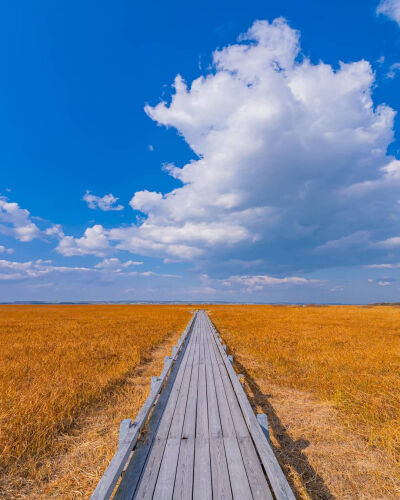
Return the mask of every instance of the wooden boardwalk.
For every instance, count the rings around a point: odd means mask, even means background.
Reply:
[[[123,438],[116,456],[120,453],[120,457],[111,463],[93,495],[94,500],[110,498],[124,465],[128,464],[115,493],[114,499],[192,499],[197,500],[220,499],[295,499],[293,494],[282,472],[265,435],[253,412],[245,394],[211,322],[204,311],[199,311],[192,320],[181,343],[179,352],[175,351],[175,360],[171,363],[170,372],[153,381],[153,385],[159,383],[159,391],[154,396],[148,412],[146,424],[141,424],[140,435],[134,424],[127,432],[129,439]],[[134,431],[136,435],[133,454],[131,445]],[[120,460],[122,456],[126,457],[121,467]]]

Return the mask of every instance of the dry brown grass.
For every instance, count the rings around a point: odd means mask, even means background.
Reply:
[[[176,344],[179,333],[170,336],[150,352],[149,356],[145,358],[141,364],[136,367],[123,385],[119,386],[103,401],[94,406],[77,418],[75,427],[66,434],[62,434],[58,438],[62,443],[62,453],[48,455],[35,478],[17,482],[14,476],[8,484],[3,498],[11,499],[26,500],[50,499],[54,498],[71,500],[88,499],[96,486],[117,448],[120,421],[125,418],[135,418],[149,393],[150,386],[149,382],[152,375],[161,373],[164,362],[164,357],[171,354],[172,346]]]
[[[330,493],[339,498],[399,498],[398,465],[400,456],[400,307],[345,307],[210,306],[211,317],[237,360],[237,369],[246,372],[248,383],[248,392],[253,404],[266,410],[275,424],[277,450],[290,476],[290,469],[297,469],[297,478],[303,486],[299,490],[300,498],[329,498]],[[305,452],[297,449],[306,438]],[[330,492],[324,487],[330,484]]]
[[[97,408],[103,416],[109,411],[116,413],[113,409],[117,395],[126,392],[141,362],[148,360],[151,350],[164,341],[182,332],[190,317],[190,307],[182,306],[0,306],[0,457],[3,495],[8,498],[12,497],[10,492],[51,479],[53,465],[62,454],[70,449],[71,436],[86,425],[83,420]],[[141,395],[140,390],[129,394],[126,401],[132,411],[127,416],[134,417],[140,407]],[[108,460],[114,451],[112,446],[105,455]],[[99,474],[95,471],[91,474],[97,481]],[[100,453],[93,447],[92,456]],[[118,432],[118,424],[114,432]]]

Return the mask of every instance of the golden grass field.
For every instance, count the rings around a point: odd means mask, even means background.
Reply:
[[[212,308],[212,319],[220,330],[233,353],[247,353],[255,362],[249,369],[253,376],[262,371],[263,376],[281,385],[310,391],[322,399],[332,401],[339,409],[346,422],[359,432],[372,444],[385,449],[400,461],[400,308],[383,306],[370,308],[342,306],[316,307],[235,306],[231,307]]]
[[[57,438],[72,429],[77,418],[91,407],[108,398],[118,386],[123,384],[135,368],[148,353],[168,336],[176,332],[182,332],[190,317],[189,308],[184,306],[98,306],[94,305],[74,306],[42,306],[0,306],[0,476],[15,476],[33,479],[40,477],[39,469],[47,456],[59,451],[65,442]]]
[[[400,307],[378,307],[340,306],[316,307],[258,306],[210,306],[211,317],[226,343],[249,377],[258,382],[262,381],[266,387],[273,386],[278,394],[281,387],[303,391],[318,401],[327,402],[338,411],[339,423],[345,426],[352,435],[359,436],[375,449],[385,451],[383,461],[393,459],[393,463],[400,464]],[[400,492],[394,484],[393,490],[380,498],[400,498]],[[296,413],[295,402],[292,407],[289,400],[285,411]],[[380,480],[376,476],[375,483]]]
[[[235,368],[244,372],[251,383],[246,387],[253,406],[268,412],[268,398],[273,395],[275,426],[273,440],[279,458],[289,476],[296,467],[300,479],[293,481],[299,498],[333,498],[323,490],[327,483],[336,498],[400,498],[394,467],[400,458],[400,307],[330,306],[326,307],[236,306],[205,306],[236,361]],[[162,359],[187,323],[193,306],[85,306],[0,306],[0,460],[3,483],[0,487],[0,498],[88,498],[115,449],[120,418],[135,417],[148,392],[150,375],[161,372]],[[309,443],[305,452],[297,451],[305,437]],[[345,477],[340,485],[334,484],[342,470]],[[306,469],[303,462],[308,460],[311,465]]]

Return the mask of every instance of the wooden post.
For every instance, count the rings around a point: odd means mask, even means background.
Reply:
[[[266,415],[263,413],[259,414],[257,414],[257,420],[267,439],[269,443],[270,444],[271,444],[269,432],[269,428],[267,415]]]
[[[119,445],[117,446],[120,446],[131,425],[132,422],[131,419],[123,419],[120,424],[119,435]]]
[[[159,383],[160,379],[160,378],[156,376],[152,376],[151,378],[151,382],[150,387],[151,393],[156,388],[158,383]]]

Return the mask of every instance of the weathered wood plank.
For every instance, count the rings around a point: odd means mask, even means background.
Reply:
[[[182,432],[184,421],[189,389],[193,368],[194,353],[196,344],[192,341],[197,338],[197,331],[191,341],[191,348],[184,375],[171,423],[165,449],[160,468],[154,493],[154,498],[162,500],[172,499],[179,454]]]
[[[211,463],[213,498],[224,499],[232,498],[232,493],[224,444],[222,437],[222,430],[220,416],[220,406],[221,402],[217,398],[213,367],[215,360],[211,356],[208,341],[207,323],[205,322],[204,315],[199,316],[199,322],[201,322],[206,339],[204,343],[205,351],[205,360],[207,387],[207,396],[209,427]]]
[[[190,382],[189,392],[182,433],[174,490],[174,500],[188,499],[192,499],[195,443],[196,415],[197,405],[198,382],[199,366],[199,344],[196,340],[192,372],[192,376]]]
[[[199,366],[199,354],[200,348],[197,342],[194,347],[194,358],[193,363],[192,376],[190,382],[189,392],[186,410],[185,413],[183,429],[182,434],[182,439],[195,438],[196,423],[197,403],[198,388]]]
[[[199,344],[199,363],[198,386],[197,411],[196,416],[196,438],[208,439],[209,435],[209,428],[208,415],[207,400],[206,377],[204,358],[204,344]]]
[[[211,464],[210,463],[210,440],[207,438],[196,437],[195,442],[195,460],[194,467],[193,490],[193,500],[212,500]]]
[[[220,369],[213,346],[209,343],[207,346],[210,352],[214,377],[214,381],[220,416],[222,430],[224,438],[223,439],[233,498],[240,500],[246,498],[252,499],[252,495],[246,472],[236,435],[235,429],[221,376]],[[210,329],[208,334],[211,335]]]
[[[205,348],[205,362],[206,370],[207,392],[208,415],[209,421],[209,435],[210,439],[214,438],[218,438],[222,437],[222,429],[220,420],[219,407],[219,403],[220,403],[217,399],[216,389],[212,365],[213,361],[210,355],[210,351],[207,344],[204,344]]]
[[[251,489],[254,500],[272,500],[273,498],[270,488],[266,480],[265,475],[251,437],[238,437],[238,442],[245,466],[248,479]]]
[[[232,494],[228,469],[225,452],[224,442],[222,437],[217,438],[210,438],[211,471],[212,475],[212,482],[213,498],[224,499],[233,499]]]
[[[173,438],[169,437],[166,442],[159,471],[152,498],[159,500],[167,500],[172,499],[174,487],[180,444],[180,438]]]
[[[174,488],[173,497],[174,500],[192,500],[193,486],[194,456],[195,450],[195,437],[186,438],[181,438],[178,463]]]
[[[196,420],[195,454],[194,465],[193,490],[193,500],[208,500],[212,498],[211,479],[210,449],[208,433],[208,419],[207,398],[206,379],[204,359],[204,344],[199,343],[199,361],[198,390]]]
[[[136,493],[134,498],[141,499],[149,499],[153,497],[154,488],[155,488],[169,432],[185,371],[188,360],[194,344],[190,341],[188,347],[185,353],[174,383],[156,435],[155,442],[152,448]]]

